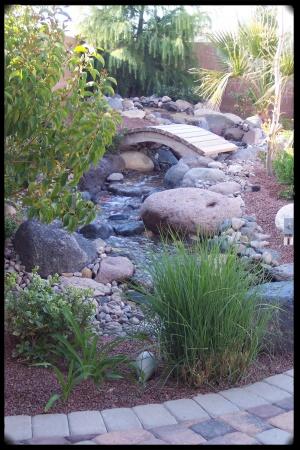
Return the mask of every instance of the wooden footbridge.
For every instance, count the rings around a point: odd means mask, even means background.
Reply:
[[[173,150],[176,155],[180,157],[198,154],[205,156],[215,156],[223,152],[228,152],[235,151],[239,148],[236,145],[229,142],[223,138],[213,133],[199,127],[191,125],[179,124],[173,124],[169,125],[153,126],[133,129],[126,132],[120,146],[125,147],[144,142],[153,142],[168,146]]]

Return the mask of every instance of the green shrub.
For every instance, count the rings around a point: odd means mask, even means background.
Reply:
[[[68,308],[76,318],[79,327],[84,328],[91,326],[91,318],[94,313],[95,308],[91,301],[91,291],[72,288],[66,289],[64,293],[57,293],[52,290],[52,286],[57,280],[57,276],[52,277],[48,280],[44,280],[38,274],[33,273],[32,280],[28,287],[19,292],[11,289],[12,282],[6,292],[5,299],[5,320],[7,331],[18,338],[18,342],[14,354],[15,356],[20,355],[28,360],[44,360],[49,351],[49,347],[54,341],[53,334],[58,333],[68,338],[72,338],[74,332],[70,327],[63,313],[63,308]]]
[[[45,411],[50,409],[56,400],[61,397],[65,401],[67,400],[74,387],[82,381],[92,379],[97,386],[102,383],[104,379],[119,379],[123,377],[115,370],[120,364],[129,361],[126,355],[120,354],[110,355],[110,352],[119,344],[122,339],[117,339],[108,343],[102,344],[100,350],[97,346],[99,338],[91,329],[82,329],[79,325],[77,319],[71,311],[67,308],[63,307],[62,312],[70,330],[72,330],[72,336],[67,338],[61,334],[52,335],[55,341],[49,352],[53,353],[69,368],[66,376],[58,367],[50,363],[54,370],[61,389],[61,394],[53,394],[45,407]]]
[[[280,152],[273,162],[274,171],[277,178],[280,183],[288,185],[287,189],[281,192],[281,196],[283,194],[290,196],[289,198],[293,197],[294,193],[294,155],[292,152],[284,151]]]
[[[160,349],[173,371],[187,383],[196,385],[225,378],[234,381],[241,377],[249,365],[254,360],[262,345],[272,311],[272,307],[258,304],[254,292],[249,295],[248,291],[253,282],[253,273],[249,273],[232,248],[227,254],[221,254],[218,244],[210,248],[204,240],[187,249],[183,243],[177,240],[172,251],[165,245],[161,255],[152,255],[152,264],[148,267],[153,279],[153,292],[143,291],[147,299],[149,317],[154,317],[153,321],[157,324],[156,331],[160,345]],[[259,277],[258,268],[252,268],[253,272]]]
[[[18,227],[18,223],[11,217],[5,217],[5,238],[9,238],[14,234]]]

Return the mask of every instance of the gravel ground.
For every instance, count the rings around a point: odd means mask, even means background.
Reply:
[[[66,405],[59,400],[49,412],[54,413],[67,413],[82,410],[99,410],[117,407],[129,407],[151,403],[160,403],[168,400],[184,398],[191,398],[197,394],[217,391],[255,382],[265,377],[291,369],[293,365],[293,354],[285,354],[273,359],[266,355],[261,355],[256,362],[252,364],[245,379],[234,385],[225,382],[213,385],[204,385],[198,388],[190,388],[182,383],[177,383],[176,379],[170,379],[163,385],[164,378],[159,370],[153,379],[148,381],[145,388],[139,385],[133,372],[124,368],[122,372],[126,378],[116,381],[106,381],[97,389],[89,380],[75,387]],[[5,415],[31,415],[42,414],[45,405],[53,393],[60,391],[55,377],[51,370],[35,367],[30,367],[17,361],[10,356],[13,346],[13,338],[6,337],[5,341],[6,345],[5,386]],[[116,350],[135,356],[144,348],[145,343],[125,341]],[[110,338],[103,338],[101,340],[107,342]]]
[[[294,256],[294,247],[290,245],[283,245],[283,234],[275,227],[275,218],[276,214],[281,207],[292,202],[278,197],[279,193],[284,187],[283,185],[279,185],[274,175],[271,177],[267,176],[266,171],[262,163],[257,162],[253,170],[256,176],[250,176],[249,180],[252,185],[260,185],[261,189],[257,192],[248,192],[244,193],[245,209],[246,214],[256,214],[257,222],[263,229],[263,233],[270,234],[271,236],[268,240],[270,243],[269,248],[279,251],[281,256],[280,263],[289,263],[293,262]]]

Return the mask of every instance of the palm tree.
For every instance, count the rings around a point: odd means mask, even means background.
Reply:
[[[202,69],[190,69],[190,72],[198,75],[199,86],[194,90],[205,99],[212,109],[219,107],[229,79],[239,77],[249,82],[249,89],[258,112],[266,115],[271,109],[276,116],[272,122],[269,133],[269,141],[267,163],[268,173],[272,174],[272,167],[271,160],[274,153],[275,143],[275,137],[279,130],[278,122],[280,115],[280,104],[281,94],[287,81],[294,74],[294,63],[291,40],[289,35],[284,35],[279,17],[282,12],[282,6],[278,6],[278,9],[260,6],[256,8],[252,18],[247,25],[239,23],[237,33],[225,32],[212,33],[208,35],[210,41],[214,44],[218,51],[220,60],[223,66],[221,71]]]

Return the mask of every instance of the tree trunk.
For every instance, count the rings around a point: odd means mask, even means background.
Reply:
[[[278,34],[279,32],[278,40],[278,44],[274,60],[274,80],[275,88],[273,110],[272,119],[268,139],[268,143],[266,165],[268,175],[271,176],[273,173],[272,161],[276,146],[276,135],[279,127],[280,111],[282,91],[282,78],[280,70],[280,63],[283,46],[284,35],[283,32],[283,7],[278,5]]]
[[[139,19],[137,33],[137,37],[142,34],[143,28],[143,20],[145,5],[142,5],[140,11],[139,15]]]

